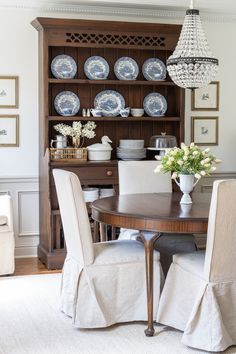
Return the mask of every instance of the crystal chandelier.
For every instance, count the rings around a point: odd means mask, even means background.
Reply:
[[[205,34],[202,25],[199,13],[199,10],[193,9],[193,0],[191,0],[190,9],[187,10],[180,36],[175,50],[171,56],[167,60],[167,70],[172,80],[180,87],[193,89],[205,86],[213,80],[217,72],[219,62],[218,59],[214,58],[208,46]]]

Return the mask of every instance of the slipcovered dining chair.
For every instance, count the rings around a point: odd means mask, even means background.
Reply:
[[[151,161],[119,161],[118,165],[119,179],[119,193],[122,195],[126,194],[149,193],[172,193],[172,187],[171,176],[170,172],[166,173],[153,173],[160,161],[153,160]],[[172,261],[173,254],[183,252],[192,252],[196,251],[196,247],[193,235],[179,234],[165,234],[156,242],[155,247],[160,253],[160,258],[163,271],[166,275]],[[138,230],[121,229],[119,240],[126,239],[136,239],[139,234]]]
[[[75,326],[82,328],[106,327],[115,323],[142,320],[147,320],[146,303],[145,258],[143,245],[136,241],[113,241],[97,243],[92,243],[92,239],[88,215],[79,179],[76,175],[71,172],[53,169],[53,171],[67,250],[67,254],[63,268],[61,295],[61,310],[73,319]],[[156,318],[160,292],[160,283],[162,272],[159,260],[159,252],[154,253],[154,269],[155,273],[154,292],[155,296],[154,311],[154,318]]]
[[[190,254],[178,254],[173,257],[173,262],[168,273],[161,297],[158,313],[157,321],[161,323],[183,331],[182,342],[189,346],[208,351],[223,351],[228,347],[236,344],[236,180],[214,181],[209,217],[206,251],[201,251]]]

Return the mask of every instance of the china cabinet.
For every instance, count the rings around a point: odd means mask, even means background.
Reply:
[[[51,269],[62,267],[66,252],[52,173],[53,168],[65,169],[75,172],[79,177],[82,184],[87,186],[96,185],[118,185],[118,177],[116,151],[120,139],[144,139],[147,147],[150,137],[165,132],[176,137],[179,144],[184,138],[184,91],[175,85],[168,76],[164,81],[147,81],[142,74],[142,64],[149,58],[158,58],[164,62],[174,50],[181,30],[179,25],[106,21],[43,18],[37,18],[32,23],[39,35],[39,128],[40,214],[40,243],[38,249],[39,258]],[[112,140],[112,157],[110,161],[97,162],[76,160],[72,161],[50,161],[49,151],[50,141],[56,137],[57,133],[52,126],[60,122],[69,124],[77,120],[83,122],[91,120],[96,122],[96,137],[90,140],[85,141],[84,146],[99,142],[104,134]],[[133,108],[142,108],[144,98],[148,93],[157,92],[164,96],[168,105],[166,115],[161,117],[151,117],[147,116],[137,117],[82,117],[82,110],[94,107],[94,97],[100,92],[107,89],[115,90],[124,96],[126,106]],[[55,96],[62,91],[71,91],[78,95],[80,100],[80,110],[76,116],[64,117],[57,114],[54,105]],[[53,76],[50,68],[52,60],[59,54],[66,54],[72,57],[77,63],[77,73],[73,79],[58,79]],[[102,56],[108,62],[110,69],[109,74],[106,80],[89,80],[84,74],[84,63],[89,57],[94,55]],[[118,58],[125,56],[133,58],[139,66],[139,74],[136,80],[118,80],[114,73],[114,65]]]

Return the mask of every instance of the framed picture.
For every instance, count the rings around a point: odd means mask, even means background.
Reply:
[[[191,134],[191,141],[193,142],[197,145],[218,145],[218,117],[192,117]]]
[[[18,76],[0,76],[0,108],[19,108],[19,80]]]
[[[19,145],[19,115],[0,115],[0,147],[18,147]]]
[[[219,109],[219,83],[220,82],[216,81],[215,82],[211,82],[208,86],[202,88],[196,89],[192,91],[191,102],[191,110],[194,111],[218,111]]]

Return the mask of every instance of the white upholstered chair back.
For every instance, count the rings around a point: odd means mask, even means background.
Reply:
[[[213,189],[210,209],[208,227],[207,241],[205,262],[204,269],[204,274],[207,279],[212,282],[227,281],[236,281],[236,180],[225,180],[223,181],[215,181],[213,185]]]
[[[9,228],[9,231],[13,232],[13,215],[12,204],[12,200],[10,196],[10,195],[5,194],[7,195],[1,195],[0,198],[0,215],[8,216],[7,217],[7,224]]]
[[[171,177],[171,173],[154,173],[154,169],[161,163],[155,160],[153,161],[119,161],[118,167],[119,173],[119,191],[120,195],[130,194],[147,193],[157,193],[166,192],[170,193],[172,190]]]
[[[94,253],[93,249],[92,238],[86,205],[84,201],[82,189],[78,177],[73,173],[62,170],[54,169],[53,172],[56,188],[60,211],[66,244],[67,250],[67,256],[71,257],[78,262],[81,266],[92,264],[94,259]]]

